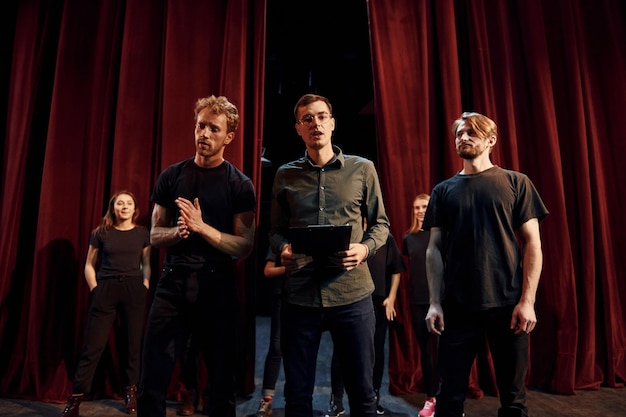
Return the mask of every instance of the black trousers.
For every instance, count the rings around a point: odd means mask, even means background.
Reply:
[[[147,289],[143,284],[143,277],[121,277],[102,280],[98,280],[98,284],[91,293],[91,299],[88,316],[85,345],[74,376],[73,385],[73,393],[87,393],[91,391],[94,375],[99,361],[104,350],[112,327],[119,310],[126,331],[127,349],[126,355],[127,359],[123,370],[124,384],[129,385],[135,385],[139,382],[142,337],[147,295]]]
[[[526,378],[529,362],[528,334],[524,333],[517,335],[509,328],[514,306],[495,308],[482,311],[469,311],[461,306],[449,303],[443,305],[445,324],[445,330],[439,338],[439,371],[441,379],[440,393],[437,397],[436,413],[438,417],[462,417],[471,368],[475,358],[486,337],[492,356],[501,406],[498,412],[498,417],[527,417]]]
[[[429,306],[421,304],[411,304],[410,307],[412,328],[418,342],[420,353],[420,364],[422,372],[424,392],[428,398],[435,397],[439,389],[439,376],[437,372],[437,361],[438,339],[437,335],[429,332],[425,319]],[[447,326],[447,317],[445,317],[446,321]]]
[[[237,328],[239,311],[235,277],[232,271],[223,271],[176,269],[164,269],[158,284],[148,318],[144,340],[143,359],[138,401],[138,417],[165,417],[167,392],[174,368],[190,337],[201,355],[207,368],[208,382],[207,400],[205,407],[211,417],[235,417],[235,380],[236,372],[235,361],[237,349]]]
[[[270,338],[264,366],[264,370],[262,388],[262,395],[275,396],[275,389],[279,375],[282,359],[282,355],[280,343],[281,336],[280,332],[281,324],[280,320],[282,299],[280,294],[272,294]]]

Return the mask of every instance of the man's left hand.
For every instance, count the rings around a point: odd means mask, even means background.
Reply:
[[[367,258],[369,251],[368,247],[364,244],[360,243],[351,243],[347,251],[338,252],[333,256],[331,258],[332,263],[336,265],[342,269],[349,271],[355,268],[360,264],[364,262]]]

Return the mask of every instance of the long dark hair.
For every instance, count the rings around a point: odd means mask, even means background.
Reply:
[[[134,224],[139,215],[139,210],[137,207],[137,200],[133,193],[125,190],[122,190],[117,192],[110,198],[107,211],[103,217],[100,225],[96,228],[96,232],[105,232],[109,230],[115,226],[117,220],[115,215],[114,208],[117,198],[121,195],[129,195],[133,200],[135,206],[135,210],[132,219]]]

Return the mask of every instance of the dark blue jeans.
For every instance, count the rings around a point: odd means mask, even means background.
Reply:
[[[285,414],[290,417],[313,417],[312,399],[314,390],[317,359],[322,333],[326,330],[330,331],[335,353],[339,355],[345,386],[349,399],[351,417],[376,417],[376,404],[373,383],[375,317],[371,297],[345,306],[322,308],[303,307],[287,303],[283,305],[281,341],[285,374]]]
[[[437,397],[436,413],[438,417],[462,417],[471,368],[478,351],[487,338],[493,361],[501,407],[498,411],[498,417],[528,417],[526,401],[526,377],[529,361],[528,334],[515,335],[509,328],[514,306],[510,306],[479,311],[470,311],[458,305],[448,303],[443,305],[445,325],[445,329],[439,339],[439,371],[441,379],[440,393]]]
[[[374,337],[375,357],[375,361],[373,369],[373,385],[376,392],[379,392],[382,385],[385,363],[385,344],[387,336],[387,331],[389,327],[389,322],[386,316],[386,307],[382,305],[386,297],[380,296],[372,296],[373,306],[374,304],[375,320],[376,324]],[[331,365],[331,392],[335,400],[342,400],[344,392],[344,385],[343,376],[341,372],[341,366],[338,357],[333,350]]]

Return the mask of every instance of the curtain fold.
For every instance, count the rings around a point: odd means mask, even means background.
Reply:
[[[72,375],[82,349],[89,297],[83,270],[90,232],[100,221],[112,192],[127,188],[137,196],[141,224],[149,227],[151,206],[149,199],[156,177],[167,165],[194,155],[193,108],[197,98],[212,94],[227,96],[240,109],[241,125],[225,156],[259,184],[261,149],[258,139],[262,130],[265,21],[265,1],[239,0],[234,1],[176,2],[146,0],[95,2],[31,1],[20,2],[16,8],[10,73],[6,137],[3,152],[1,215],[3,264],[0,282],[0,332],[1,338],[0,395],[47,401],[64,401],[71,392]],[[254,359],[254,299],[254,259],[239,262],[242,327],[242,356]],[[113,333],[96,375],[92,395],[116,396],[123,392],[115,337]],[[238,388],[243,395],[254,391],[254,366],[240,369]],[[152,285],[156,285],[162,254],[155,250]]]
[[[531,362],[528,385],[562,394],[575,394],[575,390],[622,386],[626,377],[624,316],[625,286],[624,262],[618,254],[624,245],[625,220],[620,214],[626,203],[616,158],[624,154],[624,141],[620,140],[618,110],[626,105],[626,52],[623,44],[626,15],[624,5],[617,0],[602,0],[592,5],[583,0],[546,2],[537,0],[502,2],[498,1],[404,0],[392,2],[368,0],[373,64],[381,178],[386,200],[394,235],[402,236],[410,224],[412,199],[460,169],[449,126],[463,111],[477,111],[492,117],[499,126],[499,141],[491,157],[496,165],[526,173],[533,180],[551,213],[541,225],[544,256],[544,266],[536,303],[539,324],[531,336]],[[419,350],[409,325],[406,273],[399,293],[399,325],[391,332],[389,366],[390,390],[393,395],[421,392],[421,370],[417,361]],[[488,364],[479,367],[483,373],[493,373]],[[493,376],[483,374],[480,381],[489,381]]]
[[[71,390],[72,374],[82,348],[88,299],[83,270],[90,231],[98,224],[111,194],[124,187],[138,196],[141,223],[149,227],[151,187],[164,166],[193,155],[193,104],[198,97],[210,94],[227,95],[239,108],[243,121],[225,156],[260,185],[263,125],[266,0],[211,0],[207,2],[130,0],[91,2],[27,0],[5,7],[3,45],[10,45],[0,75],[7,94],[0,191],[0,396],[63,402]],[[625,236],[626,184],[620,174],[626,147],[621,128],[626,98],[626,5],[618,0],[518,0],[505,2],[493,0],[367,0],[369,19],[378,142],[378,168],[394,235],[399,242],[410,224],[412,199],[460,169],[449,126],[462,111],[476,110],[496,120],[501,136],[492,156],[495,164],[528,173],[552,212],[541,225],[545,265],[537,297],[538,328],[532,333],[529,386],[563,394],[601,386],[622,387],[626,378],[626,287]],[[404,273],[398,298],[398,317],[390,336],[389,376],[391,394],[421,392],[419,349],[412,333],[407,301],[408,276]],[[254,390],[254,308],[256,261],[251,259],[238,264],[242,328],[239,388],[243,395]],[[114,335],[96,377],[95,395],[116,396],[120,391]],[[493,377],[488,355],[479,362],[480,381],[488,391]],[[157,279],[162,253],[154,251],[153,280]]]

